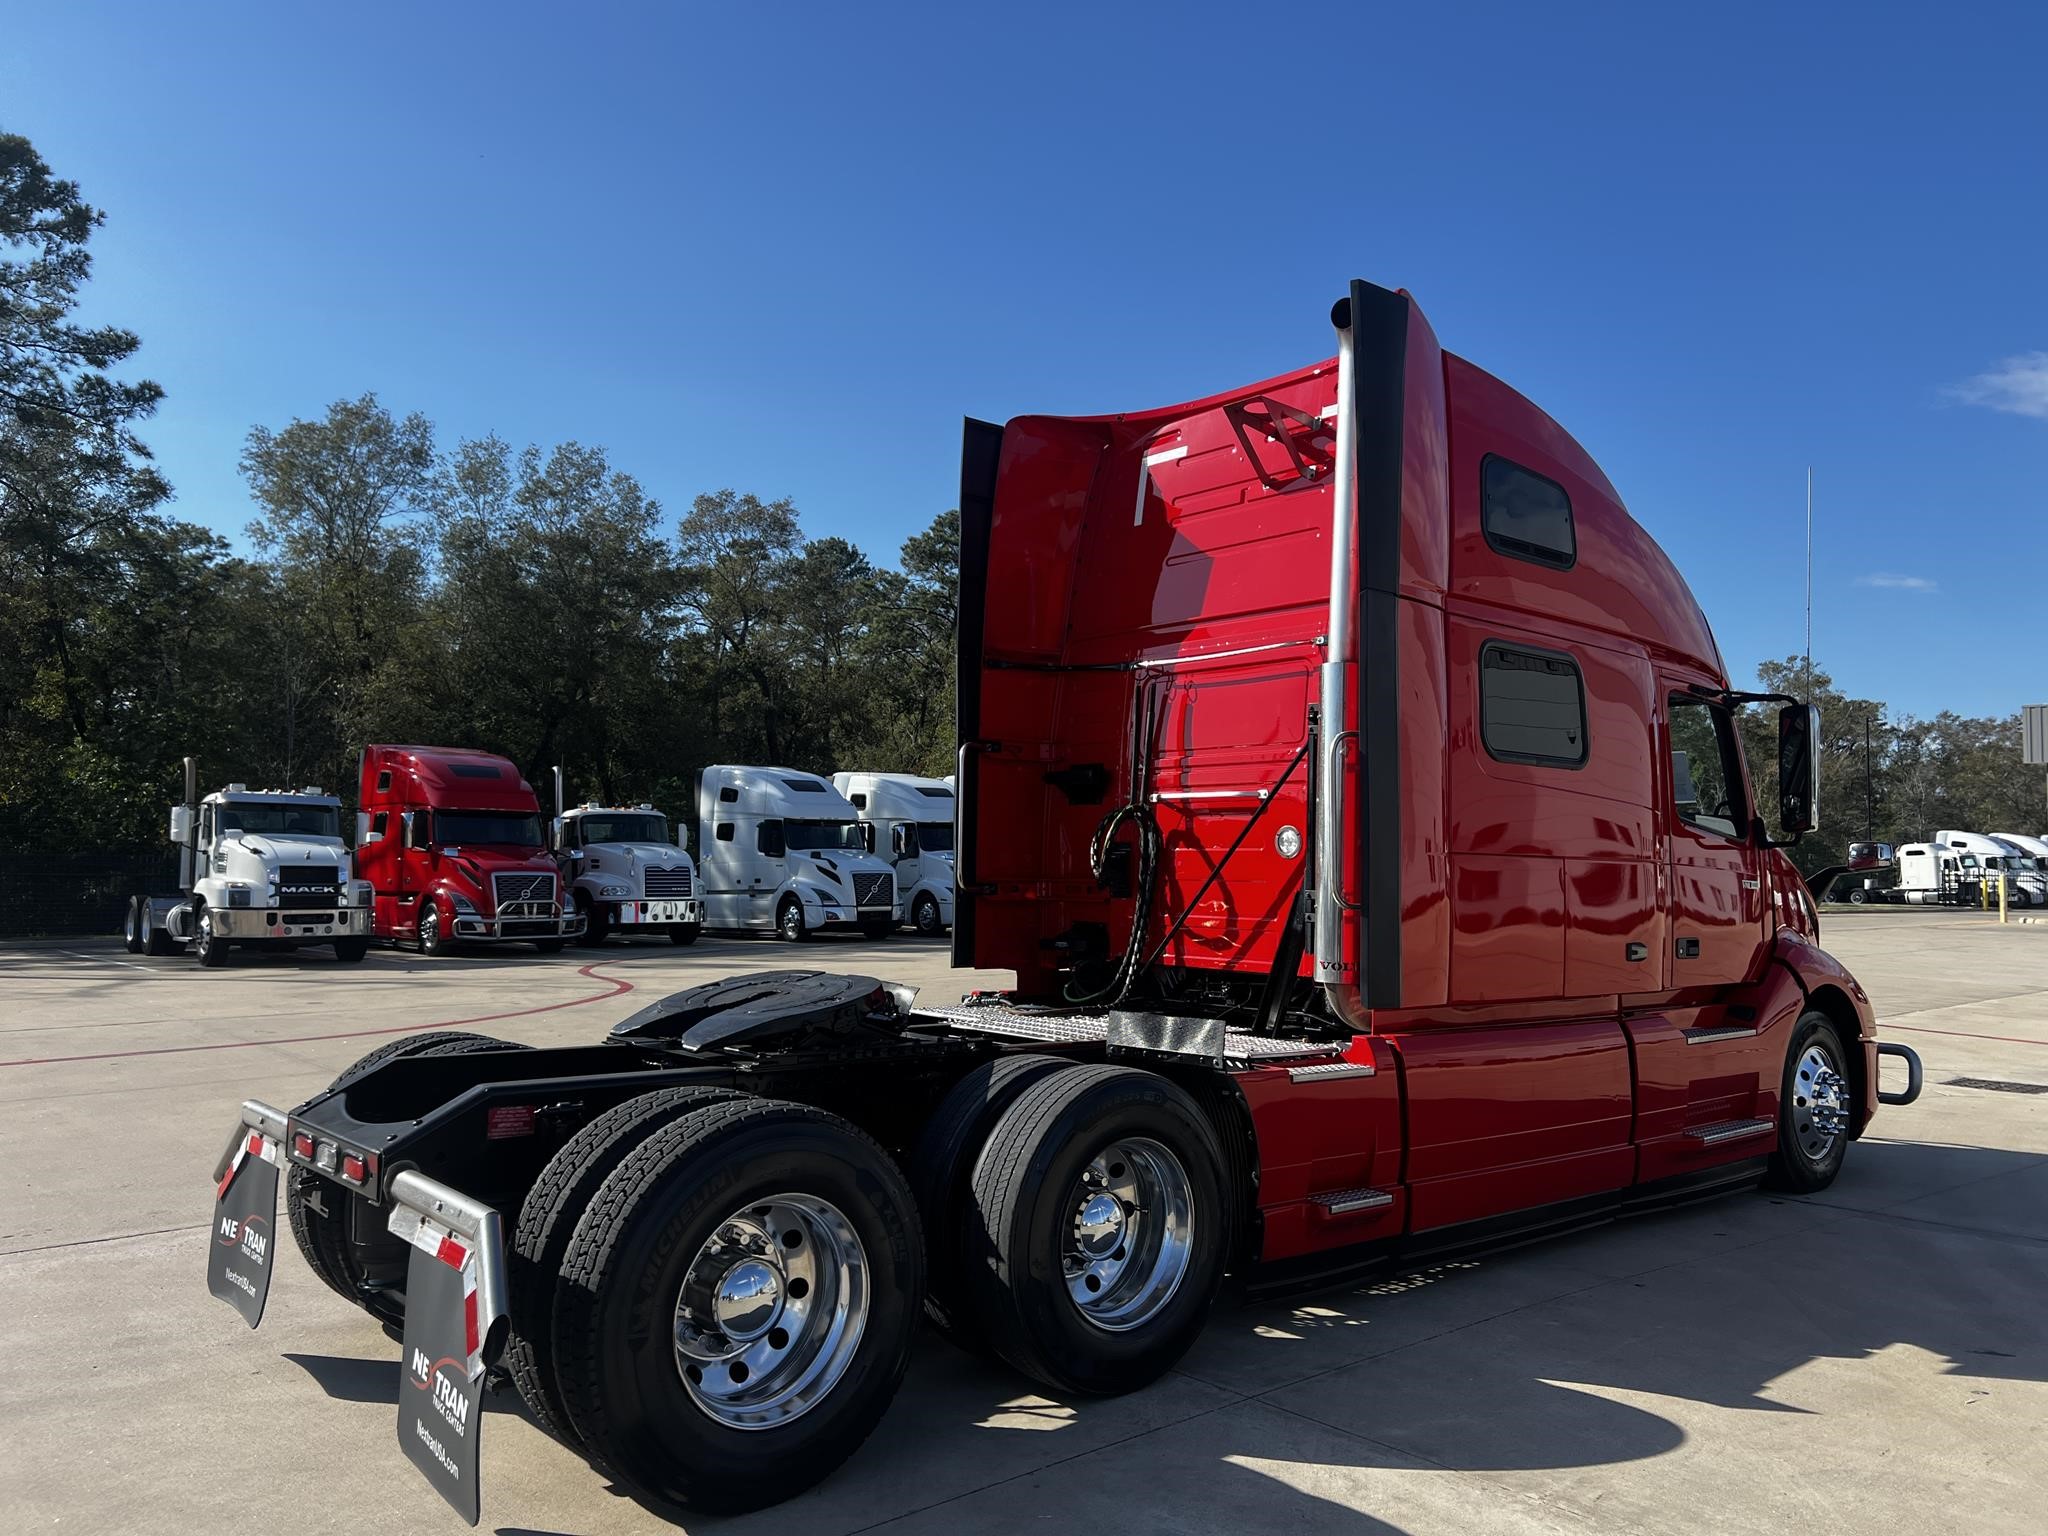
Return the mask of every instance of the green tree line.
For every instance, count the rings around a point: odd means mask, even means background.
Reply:
[[[132,331],[79,326],[74,316],[101,216],[19,136],[0,135],[0,846],[17,853],[154,846],[186,753],[199,757],[204,783],[322,784],[352,799],[355,751],[370,739],[477,746],[509,755],[536,781],[559,761],[577,798],[655,802],[687,820],[693,776],[706,761],[776,762],[826,773],[838,767],[950,772],[957,514],[942,512],[886,567],[841,537],[807,538],[794,505],[725,489],[702,495],[675,516],[600,448],[572,442],[516,450],[497,437],[442,443],[424,415],[397,415],[372,395],[335,402],[322,417],[250,430],[239,463],[257,510],[246,553],[167,510],[171,494],[140,433],[163,390],[117,377],[140,345]]]
[[[184,753],[200,758],[206,782],[319,783],[353,796],[353,753],[369,739],[468,745],[504,752],[535,779],[561,761],[577,798],[651,800],[687,820],[694,772],[712,760],[949,772],[958,516],[946,511],[881,567],[842,537],[807,538],[795,506],[728,489],[703,494],[674,516],[600,448],[572,442],[517,450],[496,437],[445,443],[423,415],[396,415],[372,395],[336,402],[319,418],[251,429],[239,464],[257,509],[247,553],[167,511],[170,493],[140,433],[163,391],[119,376],[140,345],[133,331],[81,325],[75,315],[101,216],[20,137],[0,134],[0,849],[61,852],[155,846]],[[1939,827],[2038,831],[2045,822],[2040,771],[2021,767],[2018,719],[1917,718],[1839,693],[1829,676],[1789,659],[1759,668],[1762,686],[1815,699],[1824,720],[1823,826],[1794,852],[1807,870],[1842,861],[1852,840],[1919,841]],[[1767,710],[1749,710],[1744,725],[1753,772],[1766,779],[1776,759]]]

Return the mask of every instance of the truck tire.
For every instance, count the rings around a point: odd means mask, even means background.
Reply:
[[[1860,905],[1868,902],[1869,898],[1869,893],[1865,887],[1852,887],[1847,896],[1848,903]]]
[[[777,934],[785,942],[798,943],[805,942],[811,935],[804,918],[801,901],[795,896],[784,897],[777,909]]]
[[[1780,1093],[1778,1147],[1770,1160],[1765,1182],[1773,1188],[1808,1194],[1826,1188],[1836,1178],[1845,1157],[1853,1114],[1848,1058],[1836,1026],[1827,1014],[1810,1010],[1797,1021],[1788,1046]]]
[[[656,1091],[625,1101],[587,1123],[556,1151],[524,1198],[508,1250],[511,1336],[503,1362],[539,1428],[576,1449],[581,1444],[563,1409],[555,1374],[552,1329],[557,1278],[576,1226],[603,1182],[633,1151],[667,1123],[703,1105],[744,1096],[736,1090],[712,1087],[681,1087]]]
[[[994,1349],[1020,1371],[1060,1391],[1110,1396],[1142,1387],[1165,1373],[1197,1339],[1222,1276],[1230,1232],[1221,1156],[1213,1128],[1185,1092],[1157,1074],[1120,1066],[1090,1066],[1050,1075],[1029,1088],[998,1120],[975,1162],[969,1240],[980,1245],[967,1268],[975,1319]]]
[[[364,960],[368,952],[369,942],[364,936],[336,940],[333,947],[337,960],[346,963],[357,963]]]
[[[947,1338],[973,1352],[987,1353],[972,1326],[973,1313],[965,1295],[966,1239],[973,1216],[968,1192],[975,1162],[995,1122],[1023,1092],[1052,1073],[1074,1065],[1061,1057],[1036,1054],[998,1056],[964,1076],[940,1103],[922,1131],[909,1160],[909,1177],[925,1234],[927,1261],[926,1315]]]
[[[748,1098],[703,1107],[663,1126],[611,1173],[577,1227],[563,1262],[555,1304],[554,1348],[565,1411],[587,1448],[609,1473],[645,1497],[703,1511],[740,1512],[788,1499],[824,1478],[863,1442],[886,1410],[905,1373],[923,1296],[923,1251],[915,1205],[897,1167],[877,1143],[849,1123],[807,1105]]]
[[[145,937],[144,926],[148,909],[145,897],[131,896],[124,921],[123,939],[124,949],[131,954],[142,954],[145,948]]]
[[[611,926],[608,916],[601,907],[590,901],[588,897],[579,893],[577,904],[585,920],[585,929],[578,941],[583,946],[594,947],[603,945],[608,939]]]
[[[423,903],[417,923],[417,945],[419,953],[424,956],[440,957],[449,953],[453,943],[444,936],[437,902],[429,896]]]
[[[193,918],[194,936],[189,947],[190,953],[202,967],[217,968],[226,964],[231,946],[230,942],[217,936],[214,930],[210,911],[203,902],[195,903]]]
[[[389,1325],[402,1322],[402,1308],[363,1290],[360,1263],[348,1239],[349,1223],[346,1202],[359,1199],[301,1166],[290,1166],[285,1185],[287,1214],[296,1245],[313,1273],[332,1291]],[[429,1031],[383,1043],[334,1078],[329,1091],[342,1087],[386,1061],[401,1056],[448,1054],[460,1051],[499,1051],[528,1049],[524,1045],[460,1031]],[[314,1191],[330,1209],[323,1211],[309,1202],[307,1196]]]
[[[702,929],[701,923],[672,924],[667,930],[669,938],[674,945],[681,946],[693,945],[701,935]]]
[[[927,892],[919,896],[914,903],[912,915],[912,924],[918,934],[927,937],[936,937],[944,931],[940,906],[935,896]]]
[[[139,898],[141,905],[140,919],[143,926],[143,953],[152,956],[165,956],[178,952],[182,945],[166,929],[154,923],[152,908],[147,897]]]

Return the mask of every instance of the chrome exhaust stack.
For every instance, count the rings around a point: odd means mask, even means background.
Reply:
[[[1341,768],[1345,755],[1355,749],[1358,734],[1349,727],[1357,591],[1356,554],[1358,447],[1357,375],[1352,304],[1349,297],[1338,301],[1331,312],[1338,339],[1335,453],[1333,466],[1331,560],[1325,658],[1320,671],[1315,824],[1314,975],[1336,1017],[1350,1027],[1364,1028],[1366,1014],[1359,985],[1359,958],[1343,953],[1343,912],[1357,907],[1344,896],[1346,805]]]

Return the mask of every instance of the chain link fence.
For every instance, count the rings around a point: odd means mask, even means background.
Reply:
[[[177,887],[177,851],[170,848],[139,853],[62,856],[0,854],[0,940],[52,936],[120,933],[129,898],[136,893],[171,894]]]

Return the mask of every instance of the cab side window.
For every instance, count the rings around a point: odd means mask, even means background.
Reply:
[[[1748,820],[1738,748],[1731,716],[1725,708],[1693,695],[1673,695],[1668,702],[1674,812],[1680,820],[1703,831],[1736,841],[1746,834]]]

